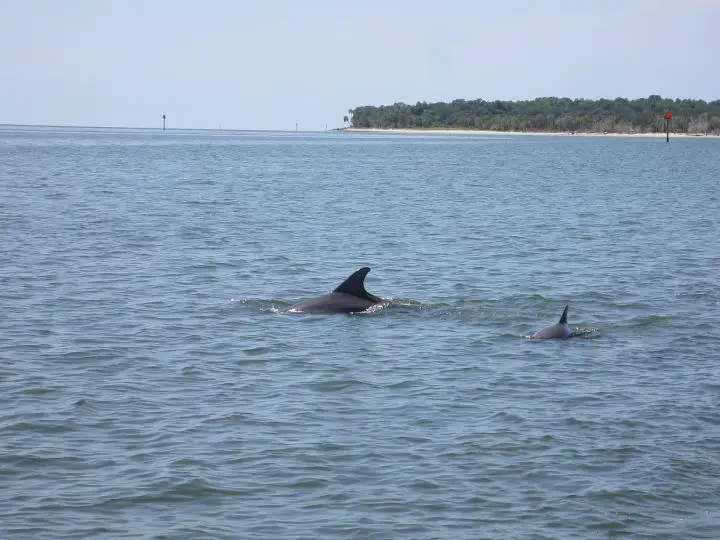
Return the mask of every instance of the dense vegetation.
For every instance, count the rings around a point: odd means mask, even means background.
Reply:
[[[429,103],[419,102],[414,105],[399,103],[383,106],[362,106],[350,110],[351,118],[346,120],[355,128],[445,128],[507,131],[640,133],[664,131],[664,113],[669,110],[674,114],[670,130],[677,133],[720,134],[720,100],[709,102],[703,100],[677,99],[664,99],[658,95],[652,95],[647,98],[629,100],[624,98],[591,100],[548,97],[525,101],[494,101],[458,99],[448,103],[444,102]]]

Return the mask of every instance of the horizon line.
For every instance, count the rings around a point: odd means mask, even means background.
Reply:
[[[0,122],[0,128],[12,127],[35,128],[69,128],[92,129],[138,130],[157,131],[204,131],[227,132],[261,132],[320,133],[339,130],[343,128],[338,127],[314,130],[292,129],[272,129],[250,128],[224,128],[220,127],[214,128],[169,127],[164,128],[160,127],[120,126],[96,125],[70,124],[29,124],[7,123]]]

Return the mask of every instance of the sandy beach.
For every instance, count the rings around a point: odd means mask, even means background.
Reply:
[[[656,133],[609,133],[587,132],[541,132],[519,131],[474,130],[470,129],[395,128],[341,128],[337,131],[364,133],[422,134],[449,135],[471,135],[494,136],[512,135],[527,136],[557,136],[580,137],[640,137],[663,138],[666,136],[664,132]],[[670,138],[682,137],[707,138],[720,138],[718,135],[676,133],[670,132]]]

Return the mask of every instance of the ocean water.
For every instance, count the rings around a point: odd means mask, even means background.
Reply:
[[[88,538],[211,539],[423,539],[720,538],[720,139],[581,137],[219,132],[7,127],[0,131],[0,539]],[[370,266],[367,289],[402,306],[360,315],[301,315],[282,312],[299,301],[328,292],[361,266]],[[588,330],[583,338],[535,342],[522,337],[556,321],[567,304],[570,325]]]

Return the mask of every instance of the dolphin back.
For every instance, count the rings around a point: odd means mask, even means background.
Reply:
[[[567,315],[569,306],[566,304],[558,323],[544,328],[535,333],[532,337],[535,339],[566,339],[572,336],[572,332],[567,323]]]
[[[383,303],[383,299],[367,292],[364,285],[364,280],[371,268],[363,267],[352,274],[330,293],[306,301],[289,308],[287,312],[336,313],[344,313],[361,312],[374,305]]]

